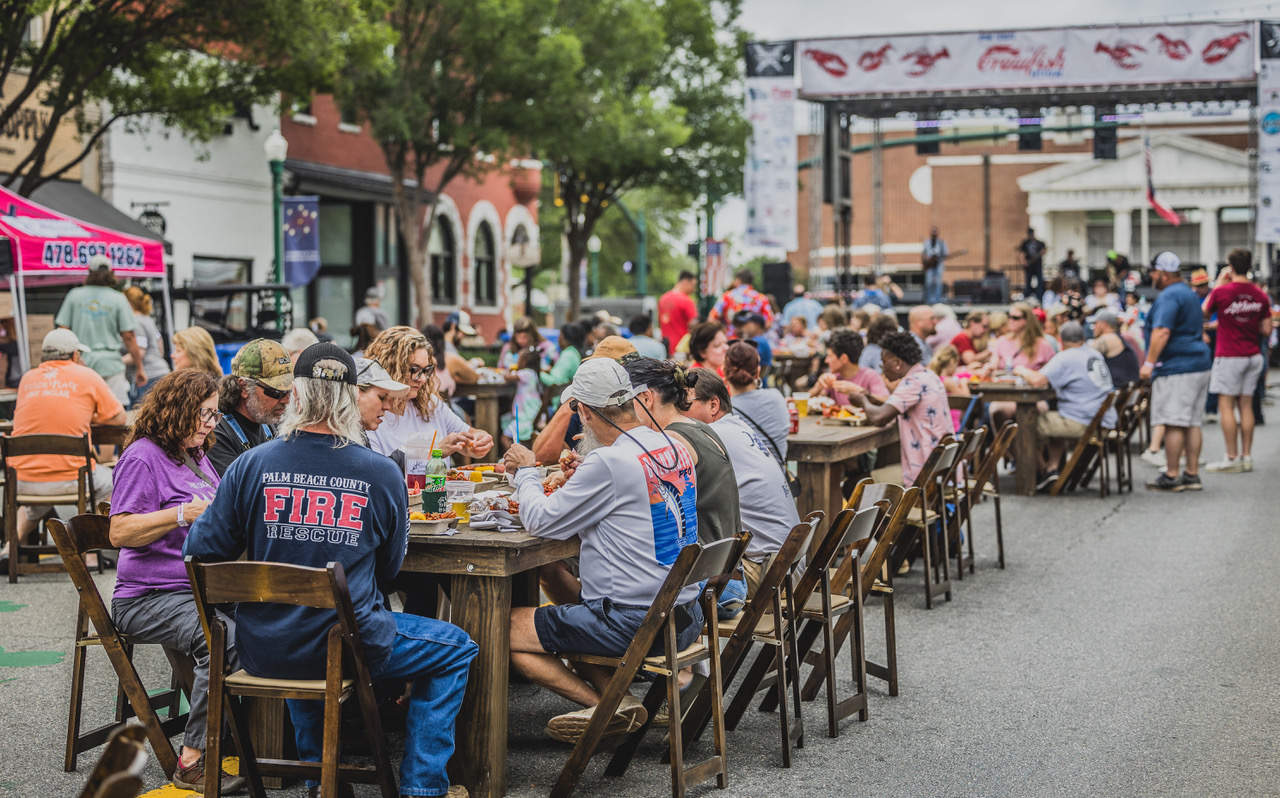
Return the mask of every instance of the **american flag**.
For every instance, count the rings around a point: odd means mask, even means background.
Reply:
[[[1164,219],[1174,226],[1179,226],[1182,220],[1178,213],[1168,206],[1162,203],[1156,198],[1152,175],[1152,150],[1149,136],[1144,134],[1144,142],[1146,177],[1146,185],[1147,199],[1151,207]]]
[[[706,258],[701,289],[704,296],[718,296],[727,286],[728,282],[726,269],[723,254],[724,242],[713,239],[706,239],[705,246]]]

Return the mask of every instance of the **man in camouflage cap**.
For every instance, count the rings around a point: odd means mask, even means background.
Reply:
[[[267,339],[256,339],[244,345],[232,360],[231,374],[222,378],[219,387],[219,410],[224,415],[214,431],[215,442],[207,456],[221,476],[239,455],[275,436],[274,428],[285,412],[293,382],[293,365],[289,354],[279,342]]]

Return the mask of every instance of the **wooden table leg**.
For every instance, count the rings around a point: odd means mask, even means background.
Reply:
[[[812,511],[823,511],[826,515],[824,524],[830,524],[843,505],[843,498],[840,487],[844,471],[844,463],[811,462],[801,461],[797,463],[797,476],[801,484],[801,493],[797,500],[800,514],[802,518]],[[810,548],[811,555],[822,541],[822,535],[815,535]]]
[[[465,695],[456,724],[456,749],[449,766],[451,781],[465,786],[473,798],[499,798],[505,794],[508,727],[508,681],[510,616],[512,592],[511,578],[453,575],[452,580],[453,622],[466,631],[479,646],[479,654],[472,664]]]
[[[484,457],[474,458],[476,462],[496,462],[499,447],[496,443],[501,433],[500,424],[499,397],[495,395],[476,396],[475,413],[475,427],[490,433],[494,437],[495,445]]]
[[[1037,438],[1035,428],[1039,413],[1035,402],[1019,402],[1016,407],[1016,421],[1019,426],[1016,442],[1016,461],[1015,488],[1017,494],[1025,496],[1034,496],[1036,492],[1036,476],[1038,460]]]

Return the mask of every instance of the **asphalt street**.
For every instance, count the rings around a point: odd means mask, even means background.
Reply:
[[[791,770],[781,768],[776,716],[751,711],[729,739],[730,783],[723,793],[706,783],[692,795],[784,796],[1255,796],[1280,794],[1280,626],[1277,622],[1280,554],[1280,418],[1259,431],[1252,474],[1204,475],[1204,492],[1167,495],[1143,491],[1100,500],[1094,491],[1064,498],[1006,498],[1004,508],[1008,569],[996,569],[991,503],[978,509],[978,574],[956,585],[953,601],[926,612],[918,569],[897,584],[901,695],[889,698],[883,684],[872,679],[869,721],[846,720],[837,739],[827,738],[824,698],[805,706],[807,736]],[[97,753],[83,755],[78,773],[62,772],[76,594],[65,577],[51,574],[0,586],[0,797],[75,796]],[[511,700],[509,795],[520,798],[546,795],[570,749],[543,736],[549,717],[571,709],[567,702],[526,685],[516,685]],[[616,798],[669,795],[669,772],[658,760],[662,738],[651,734],[625,778],[606,778],[601,760],[591,765],[577,795]],[[95,651],[88,681],[89,723],[109,718],[115,691],[106,657]],[[161,688],[167,679],[159,651],[146,651],[139,658],[147,685]],[[881,607],[868,607],[869,651],[883,652]],[[170,788],[154,761],[147,769],[147,788],[157,795],[186,795]],[[1208,459],[1222,455],[1220,430],[1206,427]],[[113,574],[99,576],[102,592],[109,594]],[[1138,463],[1141,480],[1156,473]]]

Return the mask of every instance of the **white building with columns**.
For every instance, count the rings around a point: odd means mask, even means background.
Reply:
[[[1247,152],[1188,135],[1153,132],[1151,137],[1153,181],[1159,201],[1179,212],[1185,221],[1179,226],[1170,225],[1149,208],[1146,195],[1145,147],[1140,136],[1121,143],[1116,160],[1087,160],[1062,164],[1024,175],[1016,182],[1026,195],[1030,225],[1060,253],[1071,247],[1085,263],[1103,263],[1110,248],[1128,254],[1134,263],[1145,263],[1161,251],[1172,250],[1186,263],[1205,265],[1212,272],[1230,249],[1240,246],[1254,248],[1249,236],[1250,201],[1249,160]]]

